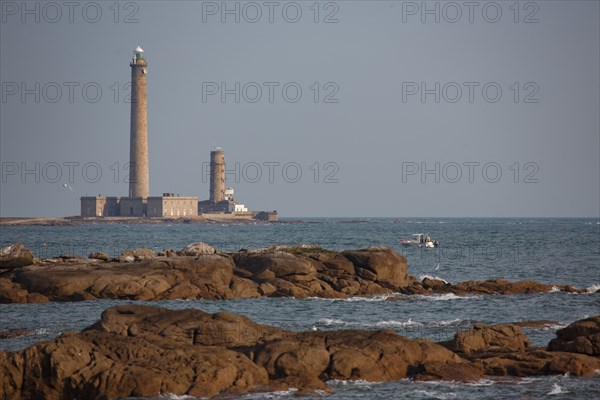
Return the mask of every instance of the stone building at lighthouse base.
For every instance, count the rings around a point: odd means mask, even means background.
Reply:
[[[165,193],[161,196],[151,196],[146,198],[138,197],[113,197],[105,196],[81,197],[81,217],[106,217],[110,216],[133,217],[155,217],[178,218],[198,215],[198,196],[177,196],[172,193]]]

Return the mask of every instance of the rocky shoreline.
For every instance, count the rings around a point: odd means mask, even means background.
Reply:
[[[255,323],[246,317],[223,312],[210,315],[198,309],[178,310],[136,305],[125,305],[106,309],[98,322],[80,332],[67,332],[52,341],[41,342],[21,351],[0,353],[0,397],[12,400],[31,398],[58,399],[68,398],[109,399],[125,397],[149,397],[168,394],[209,397],[298,388],[300,394],[318,390],[331,391],[326,382],[331,380],[395,381],[406,378],[421,380],[477,381],[485,377],[524,377],[567,373],[576,376],[593,376],[600,368],[600,316],[578,321],[560,330],[547,348],[530,348],[528,338],[515,324],[477,325],[467,331],[458,333],[449,342],[437,343],[424,339],[409,339],[388,330],[371,331],[359,330],[294,332]]]
[[[279,246],[256,251],[243,250],[233,253],[219,252],[205,243],[193,243],[180,251],[168,250],[156,254],[150,249],[127,250],[114,259],[102,253],[93,253],[87,258],[75,256],[38,260],[20,243],[4,248],[0,257],[0,303],[42,303],[50,301],[79,301],[99,299],[160,300],[189,299],[225,299],[266,297],[321,298],[346,298],[356,296],[388,295],[390,300],[403,300],[398,295],[429,295],[444,294],[467,295],[500,294],[504,295],[541,293],[560,290],[571,293],[583,293],[587,291],[567,285],[552,285],[531,281],[514,282],[501,279],[482,281],[470,281],[453,284],[436,279],[426,278],[421,281],[408,274],[407,259],[388,248],[381,247],[335,252],[312,246]]]
[[[576,376],[593,376],[600,370],[600,316],[578,321],[560,330],[546,348],[533,348],[520,327],[545,325],[554,321],[526,321],[512,324],[476,325],[447,341],[437,343],[427,339],[410,339],[389,330],[355,330],[294,332],[255,323],[246,317],[224,312],[209,314],[197,309],[177,310],[141,305],[125,305],[106,309],[98,322],[80,332],[64,332],[54,340],[37,343],[21,351],[0,351],[0,398],[15,400],[30,398],[60,399],[65,398],[107,399],[126,397],[150,397],[170,394],[203,397],[228,396],[298,388],[299,394],[332,390],[325,382],[332,380],[396,381],[402,379],[460,381],[468,382],[497,377],[525,377],[567,373]],[[402,300],[414,295],[452,295],[525,294],[559,291],[574,293],[586,292],[567,285],[552,285],[529,281],[514,282],[499,279],[451,284],[437,279],[426,278],[420,281],[409,273],[406,259],[389,248],[381,247],[336,252],[309,245],[275,247],[259,250],[243,250],[233,253],[220,252],[199,241],[179,251],[166,249],[158,254],[148,248],[128,250],[113,258],[103,253],[92,253],[87,258],[72,255],[48,259],[36,259],[26,247],[17,243],[0,250],[0,303],[36,303],[106,299],[153,300],[182,299],[226,299],[267,297],[320,298],[347,298],[355,296],[388,296],[387,300]],[[28,330],[0,331],[0,340],[26,335]]]

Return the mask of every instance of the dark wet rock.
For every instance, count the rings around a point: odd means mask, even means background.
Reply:
[[[93,252],[88,255],[89,260],[90,259],[95,259],[104,261],[108,261],[109,259],[109,257],[106,253],[102,252]]]
[[[512,325],[518,326],[522,328],[542,329],[554,326],[559,326],[562,324],[558,321],[550,320],[527,320],[523,321],[513,322]]]
[[[71,254],[63,254],[58,257],[58,258],[64,261],[73,262],[80,262],[85,261],[85,258],[83,256]]]
[[[0,303],[46,303],[50,300],[45,296],[39,293],[31,293],[23,288],[17,283],[5,278],[0,278]]]
[[[0,339],[9,339],[28,335],[32,333],[32,331],[28,329],[10,329],[6,330],[0,330]]]
[[[553,285],[532,281],[510,281],[498,278],[484,281],[467,281],[454,284],[431,278],[424,278],[422,282],[416,282],[400,290],[401,293],[408,294],[436,294],[477,295],[495,294],[508,295],[543,293],[550,292],[556,290],[572,293],[585,293],[587,290],[573,288],[571,285]]]

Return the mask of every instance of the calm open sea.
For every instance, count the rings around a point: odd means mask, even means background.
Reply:
[[[388,246],[405,255],[409,262],[409,273],[418,277],[434,276],[453,282],[473,279],[480,280],[498,277],[514,280],[529,279],[547,283],[568,284],[594,291],[600,288],[600,220],[592,218],[562,219],[460,218],[391,218],[315,219],[302,218],[267,224],[146,225],[87,225],[76,227],[1,227],[0,232],[0,247],[20,240],[40,257],[74,254],[85,255],[93,251],[103,251],[116,256],[124,249],[147,246],[157,251],[167,248],[180,249],[191,242],[204,241],[224,251],[234,251],[244,248],[262,248],[277,244],[317,244],[333,250],[360,248],[375,245]],[[171,308],[199,308],[210,313],[223,310],[246,315],[258,322],[294,330],[359,328],[366,329],[392,329],[406,336],[444,340],[477,322],[488,323],[545,320],[556,321],[539,328],[525,330],[535,345],[542,346],[555,336],[556,330],[578,319],[600,314],[600,295],[553,293],[515,296],[413,296],[409,301],[387,302],[383,297],[340,300],[272,298],[219,301],[159,301],[151,304]],[[406,380],[392,383],[330,382],[335,394],[318,394],[313,397],[337,399],[371,398],[376,399],[449,399],[516,398],[600,399],[600,375],[590,378],[560,376],[520,379],[487,380],[472,384],[439,382],[417,383]],[[52,303],[40,305],[0,305],[0,329],[29,328],[36,333],[25,337],[0,341],[0,348],[7,350],[20,349],[38,341],[51,339],[63,331],[83,328],[92,324],[107,307],[128,302],[102,300],[76,303]],[[441,243],[436,250],[402,249],[399,244],[399,237],[408,237],[414,233],[427,233]],[[246,399],[271,398],[294,398],[294,391],[250,396]]]

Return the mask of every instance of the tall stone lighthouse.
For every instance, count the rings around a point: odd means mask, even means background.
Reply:
[[[129,194],[129,198],[141,197],[146,199],[149,195],[148,143],[147,110],[146,83],[147,65],[142,48],[138,46],[134,51],[134,55],[130,64],[131,70],[131,105],[130,138],[130,171]]]
[[[210,152],[210,188],[209,192],[210,196],[209,200],[215,203],[217,203],[225,199],[225,167],[224,152],[217,148],[218,149]]]

